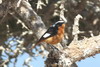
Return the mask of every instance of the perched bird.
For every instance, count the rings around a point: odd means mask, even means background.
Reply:
[[[56,23],[49,27],[49,28],[42,36],[36,43],[32,48],[33,48],[37,45],[38,45],[42,42],[46,42],[46,43],[51,45],[55,45],[60,42],[61,42],[61,41],[64,36],[65,22],[63,21],[57,21]]]

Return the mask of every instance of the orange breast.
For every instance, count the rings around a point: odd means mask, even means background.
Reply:
[[[58,43],[61,42],[61,41],[64,36],[64,29],[60,27],[59,29],[60,29],[58,32],[58,34],[45,40],[46,43],[51,44],[53,45]]]
[[[46,43],[54,45],[52,44],[55,44],[59,43],[62,39],[61,37],[57,35],[58,36],[51,37],[45,40]]]

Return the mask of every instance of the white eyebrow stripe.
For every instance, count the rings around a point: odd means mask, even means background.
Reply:
[[[54,24],[62,23],[65,21],[58,21]]]
[[[52,27],[56,27],[54,26],[59,23],[63,23],[65,21],[57,21],[56,23],[52,25]]]
[[[51,34],[50,33],[46,33],[43,37],[45,38],[50,36]]]

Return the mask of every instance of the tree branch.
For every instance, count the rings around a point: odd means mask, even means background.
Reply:
[[[13,11],[16,13],[9,13],[12,15],[16,17],[22,21],[27,25],[29,29],[34,30],[32,31],[36,33],[34,33],[38,39],[39,37],[40,39],[41,35],[45,32],[43,31],[46,31],[45,25],[44,24],[41,18],[41,16],[40,18],[32,8],[30,4],[25,0],[22,0],[20,6],[17,10]]]
[[[56,66],[60,67],[58,66],[63,67],[72,67],[72,64],[76,62],[77,61],[79,61],[86,58],[94,55],[98,53],[100,53],[100,43],[99,45],[100,41],[100,34],[99,36],[95,36],[90,38],[85,38],[82,40],[78,40],[78,36],[79,32],[80,32],[78,26],[79,28],[79,18],[81,18],[80,14],[79,16],[78,14],[75,19],[73,27],[73,31],[74,39],[73,40],[68,47],[68,48],[65,49],[60,51],[57,51],[53,52],[55,51],[50,52],[46,61],[45,60],[47,67],[53,66],[51,67],[58,67]],[[73,66],[78,67],[76,65]]]
[[[82,40],[77,41],[73,41],[68,48],[68,49],[62,51],[65,53],[67,53],[66,56],[70,57],[71,61],[74,62],[84,59],[88,57],[93,56],[96,54],[100,53],[100,43],[99,45],[100,41],[100,34],[99,36],[95,36],[90,38],[85,38]]]

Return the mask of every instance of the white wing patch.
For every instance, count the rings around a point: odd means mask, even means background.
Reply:
[[[50,36],[51,34],[50,33],[46,33],[43,37],[46,38]]]

